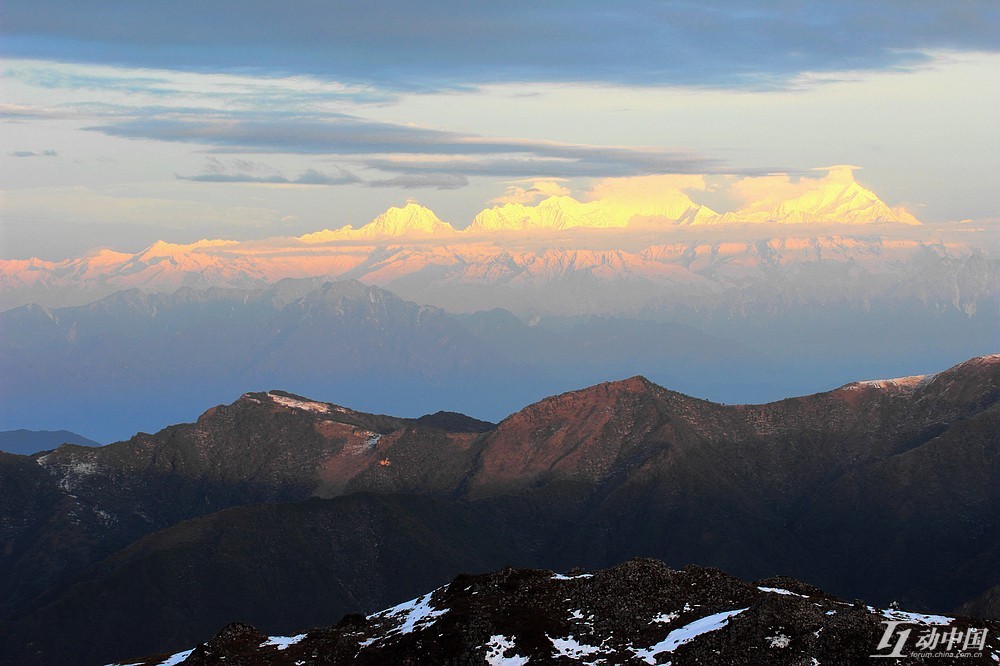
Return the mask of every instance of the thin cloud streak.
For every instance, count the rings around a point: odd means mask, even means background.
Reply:
[[[720,161],[692,154],[647,147],[603,146],[511,138],[496,138],[368,120],[344,114],[329,114],[323,117],[283,117],[251,118],[213,114],[209,117],[183,114],[162,114],[154,117],[134,118],[84,128],[114,137],[192,143],[208,146],[217,152],[306,154],[346,157],[366,167],[396,174],[446,174],[467,176],[524,177],[538,174],[563,177],[582,176],[602,177],[664,173],[704,173],[722,170]],[[448,187],[457,187],[458,178],[451,178]],[[418,182],[414,177],[405,182]]]
[[[468,185],[468,178],[461,174],[437,173],[427,173],[423,174],[406,174],[387,179],[370,181],[364,184],[369,187],[382,188],[392,188],[415,189],[431,188],[441,190],[459,189]]]
[[[313,169],[307,169],[299,177],[292,179],[287,178],[274,168],[262,163],[244,159],[236,159],[226,163],[210,156],[205,166],[205,173],[189,176],[175,174],[176,180],[210,183],[280,184],[301,185],[343,185],[360,183],[361,179],[349,171],[340,167],[333,166],[337,173],[333,175]]]
[[[18,158],[39,157],[54,157],[58,156],[58,152],[54,150],[45,150],[41,152],[19,150],[8,153],[9,156]]]

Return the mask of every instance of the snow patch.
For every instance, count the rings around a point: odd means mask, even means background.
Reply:
[[[759,586],[757,589],[761,591],[771,593],[784,595],[795,596],[803,598],[810,598],[806,595],[798,594],[782,588],[762,587]]]
[[[276,646],[280,650],[285,650],[290,646],[296,644],[306,637],[306,634],[299,634],[291,637],[281,636],[273,636],[268,638],[268,640],[261,644],[261,647],[270,646]]]
[[[586,573],[582,574],[568,575],[556,573],[552,576],[552,580],[558,580],[563,581],[567,580],[584,579],[593,577],[593,574]]]
[[[891,620],[896,620],[913,623],[927,625],[950,625],[954,618],[940,615],[926,614],[889,609],[882,611],[882,615]],[[870,611],[877,612],[875,608],[869,607]]]
[[[169,657],[157,666],[176,666],[180,664],[190,656],[195,651],[192,649],[174,654]]]
[[[596,646],[586,645],[579,642],[570,634],[566,639],[548,637],[554,647],[554,656],[559,657],[566,657],[572,659],[578,659],[599,652],[600,648]]]
[[[656,655],[665,652],[673,653],[679,646],[692,641],[703,634],[718,630],[726,626],[731,618],[749,609],[743,608],[714,614],[694,621],[669,633],[663,640],[647,649],[631,649],[637,658],[641,659],[652,665],[657,664]]]
[[[788,647],[791,641],[789,636],[782,634],[777,634],[766,638],[771,648],[784,648]]]
[[[485,656],[486,662],[489,666],[522,666],[528,663],[529,658],[520,656],[515,654],[510,657],[504,657],[505,653],[515,648],[515,644],[513,640],[502,635],[492,635],[486,645],[487,651]]]
[[[662,613],[651,620],[651,623],[661,623],[668,624],[674,621],[679,617],[679,613],[675,612],[670,613]]]
[[[431,598],[434,592],[430,592],[416,599],[405,602],[386,610],[376,613],[368,618],[397,620],[400,624],[388,632],[387,636],[408,634],[431,625],[439,617],[447,613],[448,609],[438,610],[431,605]]]
[[[328,404],[312,401],[302,400],[274,394],[269,392],[268,395],[274,403],[287,407],[299,409],[316,413],[329,413],[331,410]]]

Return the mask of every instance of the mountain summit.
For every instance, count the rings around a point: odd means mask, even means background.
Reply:
[[[901,207],[892,209],[870,190],[856,182],[853,173],[856,167],[844,165],[829,168],[827,176],[817,180],[803,179],[799,181],[800,191],[790,198],[775,201],[772,197],[764,196],[752,200],[743,208],[720,216],[709,223],[847,224],[857,225],[887,223],[906,224],[920,224],[916,218]]]
[[[395,238],[416,235],[428,235],[441,236],[455,233],[455,229],[449,224],[440,220],[433,211],[414,202],[409,202],[403,207],[391,207],[367,224],[355,230],[350,224],[332,231],[328,229],[300,236],[299,240],[308,243],[317,243],[357,238]]]

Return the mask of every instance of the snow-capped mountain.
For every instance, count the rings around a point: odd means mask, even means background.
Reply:
[[[652,190],[640,197],[612,196],[584,203],[567,196],[552,196],[533,206],[515,202],[493,207],[479,213],[467,230],[470,234],[499,231],[518,232],[586,227],[593,228],[625,228],[631,225],[642,226],[670,225],[693,226],[724,224],[840,224],[851,225],[890,224],[919,224],[918,220],[902,208],[891,209],[872,192],[855,181],[852,166],[832,167],[825,178],[810,180],[803,179],[789,198],[775,202],[772,195],[752,198],[740,209],[720,214],[706,206],[697,204],[681,189]]]
[[[853,167],[832,167],[828,175],[800,194],[792,198],[773,204],[767,198],[751,201],[742,209],[704,220],[708,224],[747,223],[810,224],[837,224],[860,225],[887,223],[914,225],[920,223],[915,217],[903,208],[892,209],[870,190],[857,183],[853,175]]]
[[[300,236],[298,240],[307,243],[322,243],[340,240],[402,238],[416,236],[447,236],[455,233],[455,229],[449,224],[440,220],[431,210],[410,201],[403,207],[391,207],[368,223],[355,230],[350,224],[332,231],[328,229]]]
[[[970,652],[961,662],[986,665],[1000,660],[1000,621],[909,612],[841,600],[793,578],[782,576],[746,583],[719,570],[693,566],[674,571],[660,561],[635,559],[610,569],[562,574],[536,569],[506,569],[486,574],[461,576],[448,585],[368,616],[349,615],[336,625],[313,629],[291,636],[266,636],[249,624],[230,624],[210,640],[183,652],[127,661],[131,666],[202,665],[227,663],[288,665],[329,664],[440,666],[451,664],[482,664],[486,666],[524,666],[528,664],[650,665],[685,664],[745,664],[749,665],[866,663],[872,656],[890,656],[896,646],[895,631],[888,647],[882,647],[888,621],[905,634],[899,654],[920,652],[917,635],[937,635],[941,652]]]
[[[661,192],[641,202],[609,198],[585,203],[568,196],[552,196],[533,206],[513,202],[481,211],[466,230],[471,234],[507,231],[526,232],[542,230],[562,230],[576,228],[627,228],[637,218],[645,217],[658,218],[676,224],[701,224],[717,218],[717,214],[709,208],[695,204],[687,195],[677,190]]]
[[[81,304],[127,287],[163,292],[182,287],[261,287],[284,278],[351,278],[390,289],[403,282],[406,297],[421,297],[442,287],[549,284],[582,276],[602,282],[645,282],[667,286],[696,284],[716,292],[770,270],[804,264],[841,263],[876,273],[897,273],[900,266],[929,250],[940,256],[962,258],[997,240],[986,231],[978,234],[969,229],[914,232],[916,220],[903,209],[891,209],[872,192],[856,182],[851,167],[837,167],[823,177],[792,182],[783,177],[779,187],[744,188],[742,208],[720,214],[695,202],[685,190],[649,181],[648,188],[609,193],[585,203],[568,196],[552,196],[535,205],[513,202],[482,210],[466,228],[458,230],[418,203],[393,207],[358,229],[350,225],[295,237],[250,241],[204,240],[184,245],[160,241],[135,254],[103,249],[85,256],[58,261],[0,259],[0,308],[33,302],[48,306]]]
[[[555,239],[536,241],[474,241],[454,231],[449,242],[380,244],[371,238],[342,243],[319,239],[308,245],[297,240],[275,239],[267,245],[208,240],[184,245],[161,242],[134,254],[103,250],[90,255],[61,261],[0,260],[0,304],[6,308],[33,302],[52,307],[85,303],[119,290],[138,287],[151,292],[169,292],[182,287],[260,288],[284,278],[349,278],[391,289],[401,289],[401,295],[448,307],[466,308],[448,297],[449,306],[433,298],[441,288],[538,287],[582,278],[600,283],[642,283],[655,287],[696,286],[712,293],[763,278],[766,274],[811,265],[841,265],[875,274],[901,274],[909,263],[927,255],[959,261],[976,253],[975,247],[967,242],[874,235],[789,235],[736,240],[714,226],[698,237],[648,243],[624,249],[609,243]],[[479,293],[480,307],[507,306]],[[609,311],[600,307],[583,311]]]

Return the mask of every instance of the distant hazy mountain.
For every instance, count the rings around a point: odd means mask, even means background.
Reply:
[[[52,431],[38,431],[20,429],[0,432],[0,451],[17,454],[28,455],[41,451],[55,448],[62,444],[68,443],[86,446],[101,446],[97,442],[72,432],[64,430]]]
[[[353,281],[328,283],[315,280],[287,281],[259,290],[183,289],[168,295],[123,291],[87,306],[51,309],[31,305],[0,313],[0,384],[8,388],[0,410],[4,422],[35,428],[53,423],[97,434],[107,440],[193,416],[207,403],[229,400],[247,387],[287,386],[304,393],[320,393],[377,410],[417,414],[444,407],[496,419],[544,395],[612,377],[626,377],[644,369],[658,379],[683,385],[683,377],[698,377],[703,383],[727,382],[759,372],[766,362],[742,345],[699,332],[691,326],[588,317],[555,330],[529,325],[503,311],[458,318],[438,309],[405,301],[388,292]]]
[[[405,664],[435,666],[450,664],[522,665],[532,663],[643,664],[840,664],[868,662],[872,655],[890,655],[897,642],[879,650],[888,620],[899,622],[900,632],[909,629],[899,653],[919,652],[916,633],[961,634],[961,645],[952,644],[951,652],[961,652],[967,631],[982,632],[983,646],[972,640],[980,657],[962,657],[962,662],[989,663],[1000,657],[1000,621],[921,614],[895,609],[879,609],[854,601],[844,601],[789,577],[776,577],[749,584],[718,570],[689,566],[678,572],[655,560],[633,560],[612,569],[564,575],[542,570],[505,569],[489,574],[460,576],[446,586],[368,616],[348,615],[335,626],[307,630],[292,636],[268,637],[247,623],[231,623],[210,640],[169,658],[197,666],[222,663],[293,665],[316,661],[335,664]],[[158,666],[167,654],[128,662],[137,666]]]
[[[406,300],[355,281],[287,280],[256,289],[180,289],[170,295],[128,290],[84,306],[54,309],[31,305],[0,312],[0,388],[0,422],[9,428],[66,428],[108,441],[193,417],[204,405],[230,400],[250,387],[284,386],[299,393],[321,395],[369,410],[414,415],[445,408],[494,421],[540,397],[579,386],[640,374],[693,395],[728,403],[756,403],[837,386],[856,377],[917,374],[996,350],[1000,334],[1000,262],[978,254],[955,260],[929,252],[899,268],[899,275],[870,275],[853,263],[792,265],[722,291],[698,282],[656,298],[647,283],[603,281],[578,270],[528,288],[498,283],[425,286],[408,282],[417,299],[452,307],[494,300],[521,310],[519,317],[504,307],[460,315]],[[616,315],[567,315],[615,301]],[[547,303],[556,303],[563,315],[547,312]]]
[[[974,359],[935,375],[853,383],[830,392],[755,406],[723,406],[674,393],[639,377],[544,399],[493,425],[451,414],[411,420],[371,415],[281,392],[248,393],[231,405],[210,408],[199,420],[96,449],[69,446],[35,457],[1,455],[0,540],[0,643],[18,663],[85,662],[190,647],[237,616],[275,634],[336,621],[345,612],[372,612],[442,583],[455,574],[510,565],[556,568],[609,566],[639,555],[721,567],[747,580],[787,573],[848,598],[866,597],[883,606],[893,599],[914,610],[948,610],[998,584],[1000,493],[1000,355]]]

